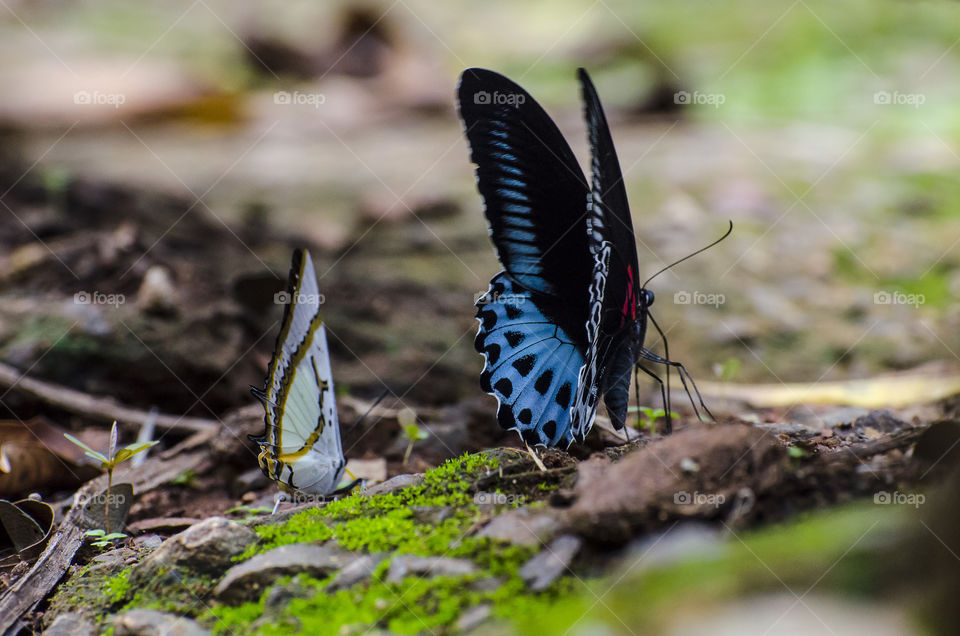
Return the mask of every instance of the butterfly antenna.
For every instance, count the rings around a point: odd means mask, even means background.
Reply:
[[[728,230],[720,237],[711,243],[672,263],[666,266],[649,277],[640,288],[645,289],[650,281],[657,276],[671,268],[715,246],[726,238],[732,233],[733,225],[732,220],[730,220]]]
[[[373,410],[388,394],[392,394],[392,391],[387,387],[374,401],[368,408],[366,412],[354,423],[353,427],[359,427],[363,423]]]

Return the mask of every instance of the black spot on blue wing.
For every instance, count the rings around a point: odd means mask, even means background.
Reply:
[[[510,345],[510,346],[515,348],[524,340],[525,336],[523,333],[515,331],[505,332],[504,336]]]
[[[542,430],[545,436],[551,441],[556,435],[557,429],[557,425],[556,421],[552,420],[543,425]]]
[[[521,309],[517,306],[513,304],[505,304],[505,312],[507,316],[510,320],[515,320],[520,317],[522,313]]]
[[[494,384],[494,389],[498,392],[505,398],[509,398],[512,394],[513,388],[511,381],[507,378],[502,378]]]
[[[517,425],[511,407],[505,404],[501,404],[497,413],[498,422],[501,427],[505,429],[512,429]]]
[[[552,369],[547,369],[544,373],[539,376],[534,386],[537,392],[544,396],[547,392],[553,379],[553,373]]]
[[[532,354],[528,354],[513,362],[513,367],[519,372],[521,376],[526,377],[532,369],[536,360],[536,356]]]
[[[529,445],[546,444],[547,440],[543,440],[537,432],[533,429],[528,429],[521,430],[521,435],[524,441]]]
[[[530,424],[532,420],[532,412],[529,408],[525,408],[521,410],[517,417],[518,421],[525,426]]]
[[[497,322],[497,316],[495,312],[490,310],[486,310],[479,313],[482,321],[483,329],[487,331],[491,330],[495,326]]]
[[[567,382],[562,385],[556,395],[556,400],[557,404],[564,408],[569,407],[572,391],[571,383]]]

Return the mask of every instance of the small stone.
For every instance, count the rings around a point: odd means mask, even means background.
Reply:
[[[411,511],[415,520],[421,523],[436,525],[448,519],[453,516],[454,512],[453,508],[448,506],[413,506]]]
[[[560,526],[560,522],[551,513],[533,512],[524,508],[510,510],[495,517],[478,533],[477,537],[487,537],[497,540],[506,541],[516,545],[538,545],[548,540],[556,533]]]
[[[92,636],[95,632],[93,624],[87,621],[79,613],[66,613],[58,616],[49,627],[42,632],[42,636]]]
[[[384,558],[383,555],[362,555],[345,566],[341,569],[332,583],[328,586],[327,591],[332,592],[342,589],[346,589],[371,577],[373,573]]]
[[[563,535],[552,541],[547,547],[532,558],[518,571],[531,591],[542,591],[562,575],[578,552],[582,544],[582,539],[572,535]]]
[[[456,622],[456,626],[459,631],[466,632],[475,628],[485,621],[492,614],[492,606],[489,604],[481,604],[469,609],[462,614]]]
[[[414,474],[406,474],[398,475],[386,481],[366,489],[363,494],[370,496],[394,492],[408,487],[420,485],[423,482],[424,476],[421,472]]]
[[[322,578],[347,565],[357,557],[330,546],[310,544],[294,544],[279,547],[259,555],[231,568],[214,590],[214,594],[227,604],[238,604],[259,597],[263,590],[277,578],[304,573],[316,578]]]
[[[171,537],[133,569],[131,576],[131,585],[157,584],[159,577],[163,578],[162,584],[172,577],[175,581],[180,574],[175,571],[181,568],[195,573],[218,575],[233,565],[231,558],[240,554],[250,545],[257,541],[258,537],[254,531],[244,526],[221,517],[210,517]]]
[[[171,313],[176,311],[177,303],[177,293],[169,271],[164,266],[154,265],[147,270],[137,294],[137,303],[141,309],[148,312],[163,313]]]
[[[163,542],[163,538],[157,534],[149,534],[134,538],[134,543],[142,550],[151,551],[155,550],[161,546]]]
[[[255,501],[259,497],[256,493],[252,491],[246,491],[241,497],[241,503],[245,504],[249,504]]]
[[[695,473],[699,471],[700,467],[698,463],[691,458],[685,458],[681,460],[680,465],[681,470],[686,473]]]
[[[194,620],[172,614],[153,610],[135,609],[113,617],[114,636],[208,636],[211,632],[199,626]]]
[[[398,583],[408,576],[464,576],[476,572],[476,566],[470,561],[466,559],[439,557],[425,557],[405,555],[401,555],[394,558],[391,563],[387,578],[387,583]]]

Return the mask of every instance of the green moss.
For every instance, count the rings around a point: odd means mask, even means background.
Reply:
[[[452,627],[464,610],[485,602],[496,608],[516,608],[526,603],[549,604],[571,593],[570,580],[562,578],[546,591],[531,595],[519,574],[520,567],[538,551],[534,547],[508,545],[488,538],[465,537],[481,517],[471,495],[477,481],[499,467],[498,458],[485,454],[458,457],[425,474],[423,484],[397,492],[369,497],[354,494],[323,507],[303,512],[281,524],[256,528],[263,540],[241,558],[284,544],[334,539],[341,547],[352,550],[468,558],[478,567],[477,573],[458,577],[410,577],[399,583],[386,583],[390,559],[384,560],[370,580],[331,594],[325,591],[330,581],[301,576],[295,580],[304,592],[281,610],[265,606],[266,592],[259,600],[236,607],[214,607],[203,618],[217,632],[278,634],[301,633],[364,633],[373,624],[402,635]],[[435,524],[418,520],[415,509],[425,507],[449,507],[452,512],[448,518]],[[480,580],[496,578],[496,585],[482,585]]]
[[[106,582],[106,596],[113,603],[117,603],[125,598],[130,588],[129,580],[131,569],[127,568]]]
[[[442,553],[476,519],[476,509],[469,494],[475,480],[498,466],[498,459],[488,454],[473,454],[455,458],[426,473],[422,484],[396,492],[372,496],[356,494],[337,500],[323,507],[301,512],[282,524],[261,526],[256,529],[262,540],[238,557],[238,562],[281,545],[335,539],[342,547],[353,550],[384,551],[425,555]],[[436,525],[419,523],[414,518],[412,507],[455,507],[454,516]]]

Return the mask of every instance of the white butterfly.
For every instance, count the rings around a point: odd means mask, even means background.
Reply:
[[[249,436],[262,447],[258,459],[261,468],[286,494],[298,491],[315,495],[325,495],[336,491],[344,472],[346,463],[342,448],[326,334],[319,307],[324,298],[320,295],[312,261],[307,250],[296,250],[293,255],[286,294],[278,294],[277,299],[285,303],[281,329],[270,365],[264,390],[252,388],[253,393],[265,406],[265,432],[260,436]]]

